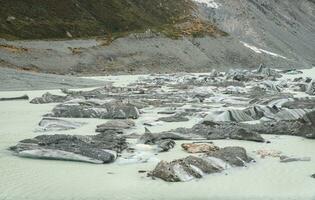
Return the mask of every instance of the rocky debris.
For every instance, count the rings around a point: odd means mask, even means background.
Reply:
[[[261,158],[272,157],[276,157],[280,158],[282,154],[282,152],[280,151],[275,150],[271,150],[261,149],[263,150],[258,150],[257,149],[256,154],[260,155]]]
[[[183,159],[175,160],[171,162],[162,161],[158,163],[154,170],[147,174],[150,176],[155,177],[168,182],[182,182],[189,181],[193,179],[200,178],[207,174],[217,173],[221,172],[231,165],[234,166],[245,166],[245,163],[251,162],[253,159],[247,156],[246,150],[240,147],[226,147],[217,151],[213,151],[201,158],[193,156],[189,156]]]
[[[172,116],[166,117],[162,117],[158,119],[158,121],[169,122],[184,122],[189,121],[189,118],[186,117],[182,114],[177,114]]]
[[[183,143],[181,146],[186,152],[191,153],[206,153],[212,151],[216,151],[220,149],[219,147],[214,145],[215,144],[204,144],[188,143]]]
[[[112,120],[105,123],[97,126],[96,132],[104,132],[108,130],[118,130],[129,129],[135,126],[135,122],[129,119],[125,119],[127,120]]]
[[[310,82],[307,88],[306,93],[310,95],[315,95],[315,81],[313,80],[314,81]]]
[[[54,118],[44,117],[39,123],[39,128],[35,131],[60,131],[67,130],[76,129],[87,123],[75,122],[74,122],[66,120]]]
[[[68,96],[54,95],[48,92],[44,94],[40,97],[37,97],[31,100],[30,103],[35,104],[39,104],[56,103],[61,103],[67,101],[65,100],[70,100],[70,98]]]
[[[14,97],[4,98],[0,98],[0,101],[6,101],[21,100],[29,100],[29,99],[28,95],[22,95],[24,96]]]
[[[311,161],[311,158],[309,157],[294,157],[284,156],[280,156],[280,162],[285,163],[291,162],[304,161]]]
[[[19,142],[16,146],[10,147],[11,150],[15,152],[18,156],[23,157],[42,159],[67,160],[72,161],[77,161],[93,163],[98,164],[114,162],[117,157],[117,153],[121,152],[128,147],[125,138],[117,136],[113,134],[100,134],[92,136],[66,135],[44,135],[38,136],[32,139],[27,139]]]
[[[50,116],[54,117],[75,118],[90,118],[113,119],[129,119],[127,118],[137,119],[140,114],[138,108],[131,104],[127,104],[116,101],[106,102],[89,101],[83,100],[81,101],[71,101],[60,104],[55,107],[50,115]]]

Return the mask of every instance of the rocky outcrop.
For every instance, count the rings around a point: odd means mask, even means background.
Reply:
[[[108,163],[114,162],[117,157],[117,153],[119,153],[123,150],[127,148],[125,138],[117,136],[114,134],[98,134],[100,135],[89,136],[67,135],[44,135],[38,136],[32,139],[27,139],[19,142],[17,145],[10,148],[13,151],[20,157],[24,157],[40,159],[48,159],[61,160],[76,161],[93,163],[97,164]]]
[[[76,122],[74,122],[66,120],[55,118],[44,117],[39,123],[39,126],[37,130],[35,131],[60,131],[67,130],[76,129],[80,127],[86,123]]]
[[[66,96],[54,95],[48,92],[44,94],[41,97],[37,97],[31,100],[30,103],[35,104],[39,104],[56,103],[61,103],[67,100],[70,100],[69,97]]]
[[[240,147],[226,147],[216,151],[210,152],[205,156],[201,158],[193,156],[189,156],[183,159],[175,160],[171,162],[162,161],[155,167],[156,168],[147,175],[158,178],[168,182],[183,182],[198,178],[202,178],[204,175],[209,174],[222,172],[224,170],[229,166],[245,166],[245,164],[251,162],[253,159],[246,155],[246,150]]]

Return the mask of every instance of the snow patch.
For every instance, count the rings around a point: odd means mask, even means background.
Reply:
[[[205,4],[207,7],[216,9],[220,7],[220,4],[217,3],[213,0],[193,0],[196,2],[203,4]]]
[[[279,58],[287,59],[286,57],[272,52],[256,47],[249,44],[241,41],[242,44],[246,47],[254,51],[255,52],[260,54],[263,53],[276,57],[281,57]]]

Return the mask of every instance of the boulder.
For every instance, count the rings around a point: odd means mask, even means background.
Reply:
[[[17,156],[24,157],[42,159],[67,160],[72,161],[77,161],[93,163],[99,164],[104,163],[109,163],[114,161],[117,157],[117,153],[121,152],[128,147],[125,138],[118,136],[114,134],[99,134],[92,136],[66,135],[44,135],[38,136],[32,139],[27,139],[19,142],[16,146],[10,147],[11,150],[15,152]]]

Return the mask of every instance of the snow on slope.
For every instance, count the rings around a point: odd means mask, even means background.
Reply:
[[[193,0],[199,3],[204,4],[208,7],[217,9],[218,7],[219,9],[220,4],[217,3],[213,0]]]

